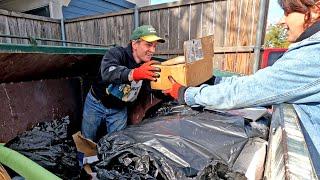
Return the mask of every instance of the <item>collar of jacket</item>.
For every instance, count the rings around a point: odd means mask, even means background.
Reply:
[[[296,42],[299,42],[310,37],[316,33],[320,31],[320,21],[317,21],[308,28],[297,38]]]
[[[131,57],[130,58],[134,60],[132,49],[132,47],[131,42],[130,42],[125,49],[126,49],[127,54]]]
[[[139,66],[138,62],[137,64],[133,56],[132,46],[131,41],[125,49],[130,58],[130,60],[132,60],[135,65],[135,66]]]

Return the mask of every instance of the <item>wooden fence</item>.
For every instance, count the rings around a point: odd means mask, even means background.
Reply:
[[[139,8],[139,24],[150,24],[154,26],[162,37],[166,38],[166,43],[158,45],[157,54],[162,56],[169,57],[175,56],[183,54],[183,41],[207,35],[215,34],[215,47],[214,68],[218,69],[246,74],[252,74],[253,54],[253,48],[256,42],[257,27],[260,8],[260,0],[185,0],[182,1]],[[129,42],[129,38],[134,28],[134,10],[130,9],[115,13],[111,13],[102,15],[83,17],[64,21],[66,40],[106,45],[115,44],[124,46]],[[60,21],[46,18],[18,13],[14,13],[2,10],[0,13],[0,34],[4,34],[22,36],[30,36],[61,40],[61,29]],[[0,38],[1,42],[10,43],[30,43],[25,39],[18,39]],[[62,43],[45,42],[41,44],[57,45]]]
[[[0,34],[8,36],[8,37],[1,36],[0,41],[2,43],[25,44],[29,44],[31,40],[19,38],[9,38],[9,36],[14,37],[34,37],[50,39],[57,39],[61,40],[61,30],[60,21],[58,20],[37,16],[14,12],[10,12],[5,10],[0,10]],[[44,45],[58,45],[62,43],[44,41],[42,42],[38,42]]]

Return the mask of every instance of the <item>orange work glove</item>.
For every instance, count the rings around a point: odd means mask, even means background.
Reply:
[[[182,99],[182,102],[184,102],[183,98],[184,94],[179,95],[181,94],[178,93],[184,93],[184,92],[186,88],[186,87],[183,86],[175,81],[172,77],[173,76],[169,76],[168,78],[172,85],[173,86],[169,89],[163,91],[163,93],[169,95],[174,98],[174,99],[179,101],[179,103],[180,103]],[[180,98],[181,100],[179,100]]]
[[[158,76],[159,78],[159,74],[155,72],[160,72],[160,69],[156,67],[151,66],[151,65],[158,64],[160,63],[156,61],[151,61],[147,62],[143,64],[139,67],[134,69],[132,73],[132,77],[134,81],[138,81],[141,80],[146,79],[150,80],[155,81]]]

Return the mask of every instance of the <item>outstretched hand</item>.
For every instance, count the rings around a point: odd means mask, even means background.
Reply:
[[[179,89],[183,87],[183,86],[174,80],[172,76],[169,76],[168,78],[171,83],[172,87],[169,89],[163,91],[164,94],[169,95],[175,99],[176,100],[178,100],[179,96]]]
[[[133,80],[137,81],[145,79],[149,80],[154,81],[159,77],[159,74],[156,72],[160,72],[160,68],[152,66],[152,65],[159,64],[161,64],[157,61],[152,60],[152,61],[147,62],[143,64],[139,67],[134,69],[132,75]]]

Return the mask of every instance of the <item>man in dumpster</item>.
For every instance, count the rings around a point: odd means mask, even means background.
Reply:
[[[263,106],[284,103],[289,103],[293,105],[301,120],[309,119],[313,122],[320,122],[319,116],[320,114],[320,17],[320,0],[280,0],[278,1],[284,12],[284,16],[280,23],[287,31],[288,41],[292,43],[282,57],[271,66],[260,70],[254,74],[248,76],[224,78],[220,83],[212,86],[206,85],[202,85],[199,87],[183,87],[171,77],[168,78],[172,83],[172,87],[164,92],[177,100],[182,104],[186,104],[190,106],[199,105],[209,107],[212,109],[223,110],[243,108],[257,106]]]
[[[84,105],[82,126],[81,129],[82,133],[85,137],[94,141],[98,141],[97,136],[98,129],[104,129],[107,131],[102,133],[102,135],[124,129],[127,124],[127,105],[136,100],[142,86],[146,86],[148,82],[156,79],[159,75],[157,72],[161,70],[150,65],[156,64],[158,62],[151,60],[158,43],[163,43],[166,41],[158,36],[156,31],[151,25],[143,25],[134,30],[130,38],[130,42],[127,47],[115,47],[107,51],[102,60],[99,72],[88,93]],[[101,126],[106,126],[102,128]]]

